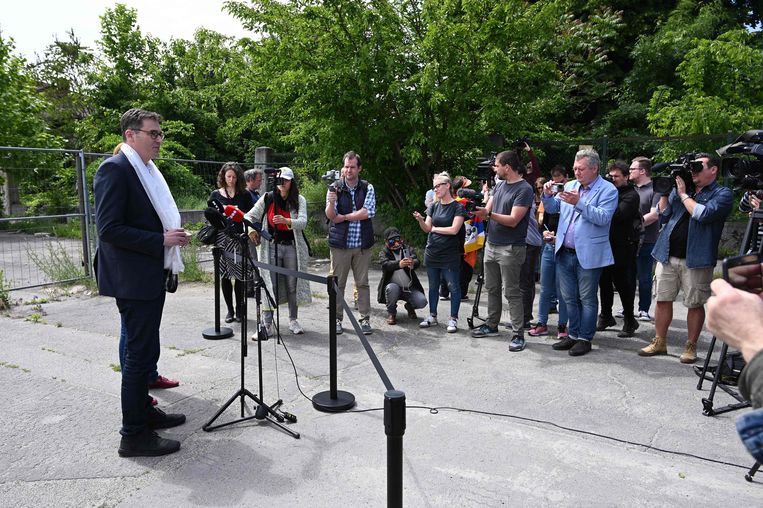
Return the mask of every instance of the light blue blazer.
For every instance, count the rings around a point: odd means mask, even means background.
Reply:
[[[547,213],[560,213],[560,218],[556,236],[555,253],[559,252],[564,242],[564,236],[573,217],[576,209],[580,214],[574,228],[576,232],[575,241],[576,252],[579,263],[585,269],[604,267],[614,263],[611,247],[609,241],[609,228],[618,203],[618,194],[616,186],[599,176],[591,183],[591,189],[586,196],[573,206],[560,200],[558,195],[547,197],[544,193],[542,200]],[[576,179],[565,185],[565,191],[578,190],[581,185]]]

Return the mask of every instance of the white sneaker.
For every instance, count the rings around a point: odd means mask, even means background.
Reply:
[[[432,326],[436,326],[438,324],[436,316],[429,315],[419,324],[420,328],[428,328]]]
[[[457,330],[457,320],[452,318],[448,321],[447,329],[447,333],[455,333]]]
[[[620,318],[624,318],[624,309],[622,308],[616,313],[615,313],[614,317]]]
[[[637,319],[640,321],[652,321],[655,319],[647,312],[649,311],[642,311],[644,310],[638,312]]]
[[[294,334],[298,335],[304,333],[304,331],[296,319],[292,320],[290,320],[289,326],[289,330]]]

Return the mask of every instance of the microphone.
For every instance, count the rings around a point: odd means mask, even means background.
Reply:
[[[253,223],[248,220],[240,209],[233,205],[223,205],[218,199],[210,199],[208,202],[208,210],[212,209],[217,212],[222,216],[230,220],[235,223],[242,223],[254,230],[266,241],[272,241],[272,236],[267,229],[263,229],[262,224],[258,222]]]
[[[210,225],[217,231],[222,231],[226,229],[226,225],[224,216],[214,207],[210,206],[204,212],[205,218]]]

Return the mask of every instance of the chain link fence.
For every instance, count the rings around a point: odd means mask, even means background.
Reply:
[[[15,290],[76,281],[91,278],[92,259],[97,243],[93,212],[92,179],[100,163],[112,154],[59,149],[8,147],[0,147],[0,289]],[[561,140],[531,140],[530,144],[538,157],[543,175],[547,175],[553,166],[560,164],[570,172],[575,154],[582,146],[589,146],[599,151],[603,161],[629,160],[642,154],[656,161],[668,161],[683,153],[697,151],[711,152],[735,139],[735,133],[713,135],[665,138],[645,137],[608,137]],[[209,193],[217,187],[216,179],[223,162],[166,158],[155,161],[165,177],[181,212],[183,226],[194,231],[204,222],[203,213]],[[328,250],[324,243],[325,220],[323,216],[325,184],[311,175],[300,182],[300,190],[308,195],[308,212],[316,246]],[[300,172],[303,168],[297,154],[277,154],[266,148],[267,155],[253,163],[241,163],[242,168],[288,165]],[[211,271],[211,253],[207,247],[197,246],[188,253],[206,271]]]
[[[92,259],[97,245],[92,190],[92,179],[100,164],[112,154],[56,149],[9,147],[0,147],[0,205],[0,287],[10,291],[85,280],[92,276]],[[188,229],[196,231],[204,220],[203,214],[209,194],[216,186],[217,176],[223,162],[176,159],[157,159],[155,162],[165,177],[181,212],[182,224]],[[211,269],[211,253],[207,247],[198,246],[190,250],[194,261]],[[242,168],[252,168],[251,164],[242,164]]]

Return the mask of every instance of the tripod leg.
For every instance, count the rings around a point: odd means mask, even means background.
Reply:
[[[761,465],[761,463],[756,461],[754,465],[753,465],[745,476],[745,478],[748,482],[752,482],[755,475],[759,469]]]
[[[713,352],[716,340],[716,336],[713,336],[710,343],[706,357],[699,375],[700,377],[697,386],[697,390],[701,390],[705,376],[709,367],[709,363]]]
[[[297,432],[295,432],[281,424],[269,417],[266,417],[265,420],[266,420],[274,425],[286,433],[290,435],[296,439],[300,439],[300,434]]]

